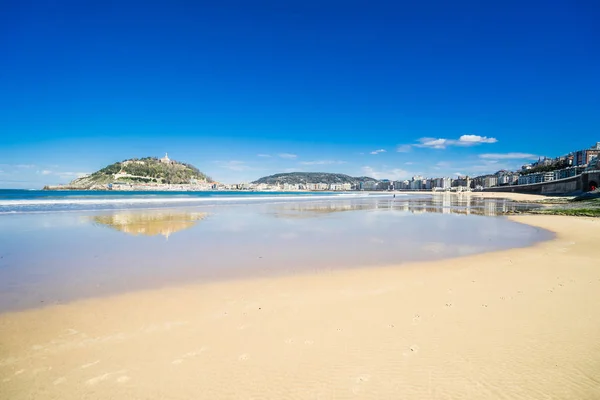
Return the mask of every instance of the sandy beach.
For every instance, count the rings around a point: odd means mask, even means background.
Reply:
[[[531,247],[399,267],[344,270],[315,274],[188,285],[85,300],[0,315],[0,399],[355,399],[600,399],[600,269],[598,261],[600,219],[548,216],[518,216],[513,220],[557,232],[556,238]]]

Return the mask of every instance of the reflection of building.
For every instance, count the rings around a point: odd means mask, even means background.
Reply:
[[[172,233],[190,228],[198,222],[206,217],[207,213],[193,213],[165,211],[159,212],[120,212],[113,214],[95,216],[91,218],[92,221],[132,235],[145,235],[150,236],[161,235],[168,238]]]

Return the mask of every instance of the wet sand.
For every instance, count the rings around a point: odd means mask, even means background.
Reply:
[[[600,399],[600,265],[598,258],[600,219],[547,216],[520,216],[511,219],[557,232],[555,239],[528,247],[446,260],[415,263],[409,266],[340,270],[310,274],[198,284],[138,292],[0,315],[0,398],[7,399],[331,399]]]
[[[462,192],[457,195],[464,195],[476,198],[495,199],[506,199],[518,202],[521,201],[541,201],[551,199],[571,198],[574,196],[549,196],[545,195],[517,193],[507,192]]]

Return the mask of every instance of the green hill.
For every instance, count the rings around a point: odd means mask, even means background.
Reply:
[[[255,184],[269,184],[273,185],[278,184],[304,184],[308,183],[345,184],[343,183],[358,184],[359,182],[376,181],[376,179],[368,177],[352,177],[348,175],[335,173],[309,172],[294,172],[290,173],[281,173],[263,177],[253,182]]]
[[[201,182],[211,181],[211,178],[201,172],[195,167],[189,164],[171,160],[167,157],[160,159],[153,157],[148,157],[139,159],[135,158],[114,163],[103,168],[87,176],[76,179],[64,187],[70,189],[89,189],[105,187],[109,184],[129,183],[134,184],[187,184]]]

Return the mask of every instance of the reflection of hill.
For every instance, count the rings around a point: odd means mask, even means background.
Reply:
[[[160,212],[120,212],[109,215],[105,215],[95,216],[91,218],[95,223],[107,226],[120,231],[133,235],[145,235],[149,236],[162,235],[168,238],[170,234],[186,229],[190,228],[198,222],[206,217],[207,213],[199,213],[162,211]]]

